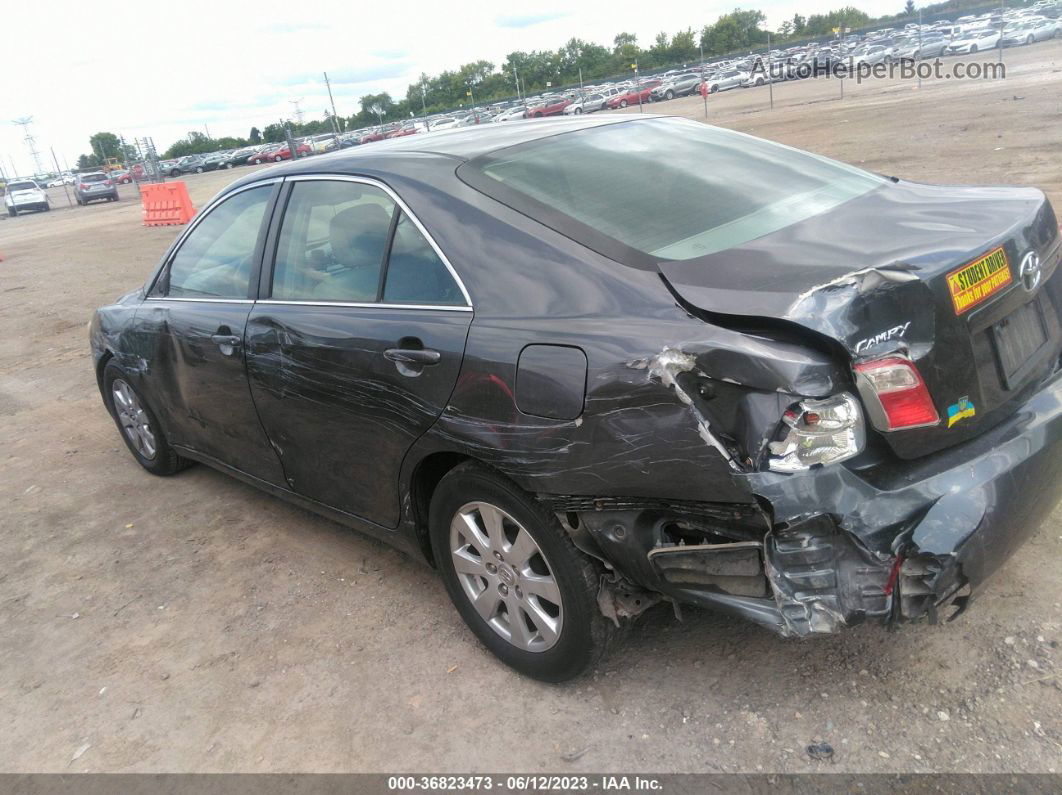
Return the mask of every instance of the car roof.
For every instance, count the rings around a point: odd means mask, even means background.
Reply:
[[[383,140],[355,147],[286,162],[244,177],[226,188],[224,192],[265,179],[287,176],[314,174],[355,174],[367,171],[390,171],[397,174],[416,169],[432,158],[441,162],[466,161],[505,148],[547,138],[564,133],[622,123],[631,123],[654,118],[662,118],[666,114],[645,114],[634,117],[626,115],[598,119],[573,116],[513,121],[502,124],[487,123],[465,127],[419,133],[415,135]]]

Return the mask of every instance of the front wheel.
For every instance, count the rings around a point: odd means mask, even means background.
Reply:
[[[583,109],[581,108],[576,108],[574,112],[576,114],[581,114],[583,113]]]
[[[493,654],[520,673],[543,681],[560,682],[577,676],[602,656],[613,634],[613,625],[604,618],[597,605],[598,570],[592,560],[579,551],[553,515],[506,479],[475,463],[466,463],[452,470],[439,484],[431,501],[430,530],[433,551],[451,600],[468,627]]]
[[[112,360],[107,363],[104,372],[104,393],[107,404],[125,443],[139,464],[150,473],[162,476],[171,475],[189,466],[191,462],[177,454],[169,444],[155,416],[132,386],[123,370]]]
[[[719,92],[720,88],[719,85],[715,84],[717,85],[712,85],[710,89],[710,93],[714,94]]]
[[[10,217],[17,217],[17,212],[18,211],[13,208],[8,208],[8,213]]]
[[[674,91],[670,90],[669,89],[666,93],[665,91],[665,96],[666,100],[670,100],[674,99],[675,95]]]
[[[202,166],[198,166],[194,169],[196,173],[203,173],[204,170]]]
[[[281,162],[283,158],[279,155],[278,155],[273,158],[274,160],[274,162]]]
[[[970,48],[969,53],[972,54],[977,53],[978,49],[976,45],[972,45]]]
[[[621,108],[625,108],[629,105],[626,99],[619,101],[619,107]]]

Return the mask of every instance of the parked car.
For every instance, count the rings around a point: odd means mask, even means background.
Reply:
[[[625,92],[619,93],[608,99],[605,104],[610,109],[626,108],[631,105],[645,104],[651,102],[651,91],[662,83],[659,79],[643,80]]]
[[[273,162],[273,153],[280,149],[282,145],[274,144],[267,147],[261,148],[247,157],[246,162],[252,165],[257,165],[268,162]]]
[[[119,197],[117,185],[110,175],[103,172],[82,173],[74,187],[75,199],[80,206],[96,200],[118,201]]]
[[[998,28],[980,28],[962,33],[950,42],[946,51],[948,55],[971,53],[976,53],[980,51],[990,50],[999,46],[1000,38],[1000,32]]]
[[[196,173],[202,173],[207,170],[204,166],[205,155],[189,155],[177,159],[176,168],[181,174]]]
[[[6,183],[4,191],[5,205],[10,216],[15,217],[20,213],[28,210],[41,211],[50,211],[50,205],[46,191],[34,180],[21,180],[17,179]]]
[[[506,110],[495,116],[493,120],[495,122],[502,122],[526,118],[527,108],[521,105]],[[435,130],[437,127],[433,127]]]
[[[572,101],[570,98],[562,96],[551,96],[543,98],[538,104],[529,104],[527,110],[527,118],[539,118],[563,114],[564,110]]]
[[[563,111],[564,115],[577,115],[594,112],[600,110],[605,107],[606,97],[603,93],[596,93],[596,92],[577,99],[568,105]]]
[[[268,152],[267,159],[273,162],[292,159],[292,154],[289,146],[285,144]],[[296,142],[296,153],[299,158],[312,154],[312,150],[309,144],[305,142]]]
[[[889,55],[888,48],[879,44],[859,48],[851,53],[851,63],[855,67],[865,64],[872,66],[880,63],[884,63]]]
[[[943,56],[946,52],[950,40],[944,36],[928,35],[923,35],[920,45],[916,44],[915,52],[912,57],[916,59],[922,59],[937,58]]]
[[[957,612],[1049,514],[1062,492],[1062,332],[1059,222],[1043,192],[1030,188],[936,186],[891,179],[752,137],[682,119],[609,117],[547,125],[485,126],[370,148],[250,174],[227,188],[198,214],[144,285],[96,312],[89,328],[93,363],[103,400],[132,456],[148,473],[172,476],[196,460],[383,540],[437,567],[459,614],[487,649],[524,674],[553,681],[575,676],[601,655],[617,625],[661,601],[697,604],[746,618],[784,636],[816,636],[866,621],[899,622]]]
[[[123,169],[108,172],[110,177],[116,184],[128,184],[133,182],[133,176],[130,170]]]
[[[1006,47],[1031,44],[1038,41],[1043,41],[1055,37],[1059,27],[1056,20],[1049,20],[1042,17],[1033,17],[1015,25],[1008,24],[1004,27],[1001,44]]]
[[[732,68],[719,71],[707,77],[706,81],[709,93],[714,93],[739,87],[749,79],[750,73],[747,71]]]
[[[700,74],[687,73],[674,76],[651,90],[651,97],[654,101],[667,100],[688,95],[698,91],[703,80]]]

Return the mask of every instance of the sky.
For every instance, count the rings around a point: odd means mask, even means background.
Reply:
[[[260,2],[253,5],[231,0],[185,0],[181,2],[97,0],[34,0],[9,4],[4,16],[4,67],[0,77],[0,168],[27,176],[35,169],[21,130],[11,120],[32,117],[31,130],[47,170],[53,170],[52,148],[63,168],[89,149],[88,136],[99,131],[115,132],[128,140],[151,135],[160,152],[192,130],[246,138],[251,128],[294,116],[296,99],[307,118],[321,118],[329,103],[321,72],[328,71],[338,114],[346,117],[358,111],[359,96],[386,91],[399,98],[421,73],[435,74],[481,58],[498,64],[513,50],[555,49],[574,36],[610,47],[616,32],[634,32],[642,46],[648,46],[659,31],[698,30],[740,4],[736,0],[670,0],[660,3],[595,0],[517,4],[468,0],[378,2]],[[850,0],[763,0],[739,5],[764,11],[770,28],[797,13],[809,15],[849,4]],[[852,4],[874,16],[903,10],[901,0],[851,0]]]

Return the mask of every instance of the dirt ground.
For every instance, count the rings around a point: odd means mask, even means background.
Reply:
[[[1001,571],[966,615],[946,626],[911,625],[892,632],[873,625],[811,642],[786,641],[738,620],[688,608],[681,623],[664,607],[649,613],[599,669],[574,683],[554,687],[520,678],[489,656],[464,628],[433,571],[394,551],[200,466],[168,480],[144,474],[126,451],[100,400],[90,365],[86,329],[92,310],[143,281],[177,230],[142,227],[134,189],[123,185],[121,203],[67,209],[61,189],[51,191],[55,211],[0,222],[0,540],[0,771],[18,771],[785,771],[1053,771],[1062,769],[1062,685],[1057,677],[1058,640],[1062,639],[1062,510]],[[1006,81],[846,84],[843,102],[835,80],[776,85],[774,111],[767,110],[767,88],[721,93],[708,101],[711,121],[899,176],[931,182],[1038,184],[1062,207],[1062,41],[1008,51]],[[191,196],[200,207],[236,173],[188,177]],[[696,96],[651,108],[703,118],[702,100]],[[804,748],[822,739],[835,748],[833,764],[810,759]]]

